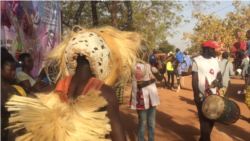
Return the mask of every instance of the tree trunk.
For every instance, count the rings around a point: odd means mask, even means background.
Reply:
[[[95,1],[91,1],[92,17],[93,21],[93,26],[96,27],[98,26],[98,16],[97,15],[96,4],[99,2]]]
[[[116,17],[117,9],[117,1],[112,1],[112,6],[111,10],[112,22],[113,26],[117,27],[117,21]]]

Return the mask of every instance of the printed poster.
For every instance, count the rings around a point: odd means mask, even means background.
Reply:
[[[61,17],[60,2],[56,1],[1,1],[1,47],[5,47],[17,60],[20,53],[30,53],[34,60],[34,68],[32,72],[34,76],[38,76],[41,70],[44,66],[45,61],[44,56],[48,52],[57,46],[61,41]]]

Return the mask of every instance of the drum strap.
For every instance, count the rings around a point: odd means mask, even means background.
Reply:
[[[224,76],[225,71],[227,67],[228,61],[227,62],[222,75]]]

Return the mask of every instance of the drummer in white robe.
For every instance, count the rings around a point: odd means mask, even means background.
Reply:
[[[201,136],[199,141],[211,141],[210,136],[211,133],[214,125],[214,121],[206,118],[203,114],[202,111],[202,105],[204,100],[208,95],[213,94],[219,94],[219,85],[222,79],[222,78],[219,66],[218,61],[214,58],[213,57],[215,53],[215,47],[216,47],[213,42],[214,41],[207,41],[202,44],[203,49],[203,54],[199,56],[194,58],[194,61],[192,67],[192,83],[194,94],[194,99],[197,107],[200,126]],[[206,88],[212,87],[213,86],[216,88],[210,88],[209,91]]]

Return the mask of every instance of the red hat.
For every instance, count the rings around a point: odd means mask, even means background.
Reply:
[[[207,47],[213,48],[216,49],[216,45],[215,45],[214,41],[206,41],[202,44],[202,48]]]

